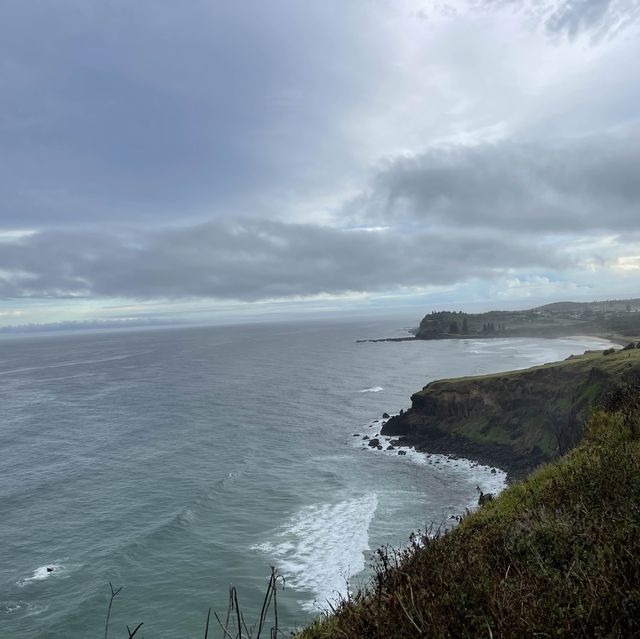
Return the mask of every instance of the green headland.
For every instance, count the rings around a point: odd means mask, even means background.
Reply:
[[[610,350],[590,352],[569,359],[524,370],[484,376],[434,381],[411,397],[412,408],[384,423],[382,434],[398,436],[402,443],[424,451],[455,454],[502,467],[513,477],[522,477],[542,463],[554,460],[574,447],[581,439],[589,409],[618,384],[640,385],[640,350],[630,341],[631,347],[615,351]]]
[[[493,311],[477,314],[449,311],[432,312],[423,318],[415,333],[417,339],[440,339],[470,337],[558,337],[576,335],[593,335],[621,341],[626,341],[635,336],[640,336],[640,299],[626,299],[589,302],[559,302],[525,310],[511,311]]]
[[[556,637],[639,637],[640,629],[640,348],[592,353],[519,372],[434,382],[412,397],[413,408],[388,422],[385,429],[426,450],[474,454],[495,465],[505,461],[513,476],[522,476],[535,465],[539,468],[472,513],[466,513],[457,527],[416,535],[407,549],[394,552],[385,548],[377,551],[371,585],[341,601],[330,614],[318,618],[298,635],[298,639],[383,639],[484,637],[491,638]]]

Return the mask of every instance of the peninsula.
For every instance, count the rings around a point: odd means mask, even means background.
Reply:
[[[449,311],[432,312],[423,318],[415,332],[415,339],[425,339],[515,337],[545,337],[550,338],[577,335],[590,335],[623,341],[640,334],[640,299],[626,299],[589,302],[559,302],[524,310],[514,311],[493,311],[477,314]]]
[[[523,477],[542,463],[554,460],[576,446],[581,439],[590,408],[618,384],[640,385],[640,350],[634,341],[622,349],[588,352],[583,355],[529,369],[483,376],[433,381],[411,397],[412,407],[387,421],[380,432],[384,435],[398,436],[399,443],[434,453],[452,454],[477,460],[506,470],[511,479]]]
[[[418,340],[527,337],[553,338],[580,335],[587,335],[604,338],[623,344],[640,336],[640,298],[631,299],[584,302],[559,302],[523,310],[507,311],[494,310],[477,314],[458,311],[434,311],[424,316],[412,336],[357,340],[361,342],[394,342]]]

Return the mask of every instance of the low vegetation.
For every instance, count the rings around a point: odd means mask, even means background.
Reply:
[[[623,385],[602,401],[599,409],[592,409],[581,443],[558,462],[543,467],[524,481],[511,486],[500,496],[464,518],[458,528],[433,535],[422,535],[401,553],[379,551],[371,587],[340,602],[332,614],[319,618],[299,634],[297,639],[455,637],[640,637],[640,428],[638,388]]]

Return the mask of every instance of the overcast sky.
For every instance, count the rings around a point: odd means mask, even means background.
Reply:
[[[210,0],[0,0],[0,325],[85,320],[246,317],[270,313],[415,307],[416,319],[431,309],[470,304],[529,306],[550,300],[640,297],[640,0],[461,0],[443,1],[355,0],[222,2]]]

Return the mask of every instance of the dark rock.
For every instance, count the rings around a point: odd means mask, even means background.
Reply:
[[[384,419],[387,419],[391,416],[386,412],[385,411],[382,415],[383,420]]]
[[[369,436],[366,435],[361,438],[364,440],[368,440],[370,439]]]
[[[398,453],[398,455],[405,455],[407,454],[406,451],[402,450],[399,450]]]
[[[357,437],[361,435],[358,433],[353,434],[354,437]]]
[[[54,572],[54,568],[52,567],[47,567],[46,572],[47,570],[47,574],[48,573]]]
[[[376,447],[380,444],[379,439],[375,438],[372,438],[368,443],[369,446],[372,447]]]
[[[493,500],[495,496],[491,493],[486,493],[486,494],[481,491],[478,500],[478,505],[480,506]]]
[[[379,450],[383,450],[383,446],[382,445],[378,445],[377,448]]]
[[[492,468],[490,472],[493,474],[497,474],[495,473],[497,472],[495,468]]]
[[[392,445],[388,445],[387,448],[387,450],[395,450],[395,447]]]

